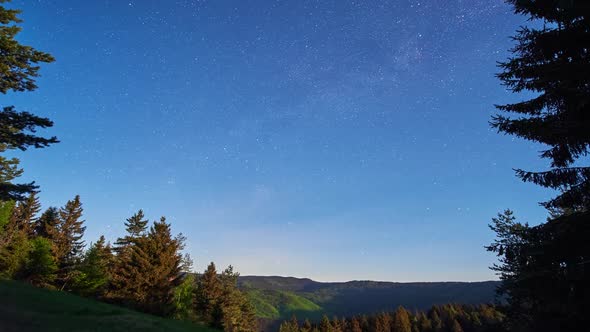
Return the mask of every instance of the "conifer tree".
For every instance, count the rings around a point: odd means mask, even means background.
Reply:
[[[174,289],[182,282],[180,271],[182,258],[181,251],[184,245],[184,238],[180,235],[172,238],[170,223],[169,225],[163,216],[160,221],[154,222],[146,236],[138,239],[132,247],[127,284],[131,291],[131,298],[141,310],[157,315],[168,316],[174,312]]]
[[[421,331],[427,332],[432,331],[432,324],[431,322],[422,311],[418,316],[417,321],[418,330]]]
[[[15,202],[11,200],[9,201],[0,201],[0,238],[2,237],[4,230],[5,226],[8,224],[11,217],[13,213],[13,210],[15,206]],[[0,244],[1,246],[1,242],[0,240]]]
[[[194,321],[197,319],[195,311],[195,304],[196,280],[193,274],[184,273],[182,281],[174,290],[173,297],[174,308],[174,312],[173,317],[180,320],[189,320]]]
[[[343,316],[340,321],[340,325],[343,332],[348,332],[350,327],[348,322]]]
[[[301,328],[301,332],[311,332],[312,330],[312,325],[310,321],[306,318],[303,323]]]
[[[36,196],[36,192],[32,191],[29,195],[26,200],[19,202],[14,209],[13,213],[12,218],[14,218],[18,228],[24,231],[28,237],[32,237],[35,233],[35,223],[37,219],[36,217],[40,210],[41,210],[41,206],[38,197]]]
[[[206,271],[199,277],[197,292],[197,311],[200,312],[203,317],[204,321],[213,326],[219,325],[221,318],[220,305],[219,303],[221,298],[222,290],[221,284],[218,278],[215,264],[212,261],[207,267]]]
[[[451,332],[463,332],[463,329],[459,323],[456,319],[454,319],[451,325]]]
[[[53,57],[47,53],[35,50],[34,48],[20,44],[14,37],[23,29],[15,25],[23,21],[17,17],[21,12],[20,10],[10,9],[0,6],[0,50],[3,56],[0,59],[0,92],[4,94],[11,90],[14,91],[31,91],[37,88],[35,82],[35,78],[39,76],[39,68],[38,63],[43,62],[47,63],[55,61]],[[4,0],[0,2],[3,3],[11,0]]]
[[[394,314],[393,319],[392,330],[396,332],[411,332],[411,323],[409,314],[404,308],[400,306],[396,311]]]
[[[360,321],[361,327],[363,331],[369,331],[370,327],[370,324],[367,316],[366,315],[362,315],[360,319]]]
[[[259,331],[258,320],[256,315],[256,311],[253,305],[246,295],[242,292],[240,292],[241,302],[242,302],[241,307],[241,312],[240,331],[247,332],[255,332]]]
[[[332,332],[332,327],[329,318],[325,315],[323,315],[320,323],[319,328],[320,332]]]
[[[148,220],[144,219],[144,215],[143,210],[140,210],[124,222],[127,234],[123,237],[116,239],[113,250],[116,254],[112,270],[112,277],[110,281],[110,287],[107,292],[106,296],[112,300],[130,305],[134,305],[136,300],[132,294],[135,288],[134,281],[136,274],[134,271],[130,271],[131,261],[131,256],[137,242],[146,235]]]
[[[279,327],[279,332],[293,332],[293,328],[290,321],[285,321],[281,323]]]
[[[527,16],[531,20],[542,21],[543,25],[535,27],[522,27],[514,38],[516,45],[512,50],[513,57],[500,64],[502,71],[498,76],[504,85],[516,93],[527,91],[537,94],[533,98],[515,103],[496,106],[499,110],[516,116],[496,115],[491,124],[501,132],[547,145],[548,149],[542,152],[541,157],[551,160],[551,169],[543,172],[517,171],[517,175],[525,181],[563,191],[560,195],[544,205],[555,208],[578,208],[587,209],[590,205],[590,167],[582,165],[573,166],[577,160],[587,155],[590,144],[590,104],[588,104],[590,79],[590,56],[588,52],[590,45],[590,7],[586,1],[555,1],[551,0],[535,1],[509,0],[516,13]]]
[[[56,234],[55,228],[59,222],[59,216],[58,209],[54,207],[49,207],[36,221],[34,226],[35,234],[38,236],[46,238],[51,239],[52,234]]]
[[[101,236],[97,242],[92,244],[85,254],[77,270],[79,272],[74,281],[73,287],[75,291],[83,295],[88,296],[101,297],[106,288],[111,277],[111,270],[113,258],[110,246],[106,241],[104,236]]]
[[[381,313],[376,316],[375,327],[375,331],[378,332],[389,332],[391,329],[391,316],[387,313]]]
[[[292,315],[291,320],[283,322],[280,326],[279,331],[280,332],[299,332],[299,324],[295,315]]]
[[[115,243],[115,249],[119,252],[130,244],[135,240],[145,235],[147,228],[148,220],[144,219],[144,215],[143,210],[140,209],[139,211],[125,221],[125,225],[127,233],[125,237],[117,239]]]
[[[590,311],[586,301],[590,296],[588,267],[590,227],[590,171],[587,158],[590,145],[590,91],[588,87],[590,83],[590,7],[587,1],[530,1],[510,0],[515,12],[541,24],[521,28],[517,33],[511,58],[500,64],[502,71],[497,77],[514,93],[531,92],[535,95],[526,101],[497,106],[502,113],[492,118],[492,125],[501,132],[543,144],[547,147],[540,156],[550,162],[550,169],[538,172],[517,169],[517,175],[521,180],[560,191],[558,196],[542,204],[552,212],[548,222],[532,227],[520,227],[516,224],[504,228],[497,227],[499,241],[487,248],[498,255],[502,264],[492,267],[500,273],[502,280],[501,292],[508,302],[508,327],[538,331],[575,330],[578,326],[587,325]]]
[[[363,332],[359,319],[356,316],[352,318],[351,323],[351,332]]]
[[[239,274],[233,271],[233,267],[231,265],[223,271],[220,276],[221,296],[218,302],[221,313],[221,324],[213,324],[216,325],[221,325],[225,331],[241,331],[242,329],[243,319],[242,314],[243,307],[242,307],[244,299],[243,295],[237,287],[237,281]]]
[[[56,277],[56,273],[58,269],[57,265],[51,251],[52,246],[50,241],[48,239],[41,237],[36,237],[30,241],[30,252],[28,255],[24,268],[20,273],[22,278],[34,285],[40,287],[52,288],[53,283]]]
[[[16,39],[16,35],[22,30],[17,24],[22,22],[18,17],[21,11],[7,8],[0,5],[0,62],[0,93],[5,94],[10,91],[18,92],[25,91],[31,91],[36,89],[35,79],[39,76],[39,63],[46,63],[55,61],[51,55],[37,50],[32,47],[20,44]],[[0,111],[0,154],[10,149],[16,149],[25,150],[29,147],[42,148],[58,142],[57,137],[46,138],[35,135],[36,128],[48,128],[54,124],[48,119],[36,116],[27,112],[17,112],[13,106],[5,106]],[[26,194],[31,192],[37,188],[34,183],[20,184],[14,184],[13,180],[21,175],[23,171],[18,166],[20,161],[16,158],[9,159],[0,155],[0,200],[6,201],[11,200],[23,200]],[[0,4],[7,1],[3,0]]]
[[[23,230],[19,230],[14,222],[10,222],[5,228],[4,232],[2,235],[2,245],[0,245],[0,277],[12,279],[17,278],[19,273],[24,267],[29,257],[31,246],[28,236]]]
[[[86,228],[83,224],[84,222],[81,218],[83,211],[82,204],[78,195],[74,199],[67,202],[58,212],[58,224],[53,228],[49,228],[49,237],[53,242],[53,253],[59,268],[58,276],[58,280],[61,290],[71,286],[70,282],[79,273],[75,270],[81,259],[84,246],[83,236]]]
[[[67,202],[58,212],[58,222],[56,226],[50,230],[50,236],[54,242],[54,253],[58,263],[62,266],[73,266],[81,257],[84,245],[82,238],[86,227],[82,225],[85,222],[81,219],[83,211],[82,204],[78,195],[74,199]]]
[[[333,317],[331,324],[332,326],[332,331],[337,332],[343,332],[343,327],[340,320],[337,317]]]
[[[442,330],[442,326],[443,324],[439,314],[435,307],[433,307],[429,312],[429,316],[431,323],[433,331],[440,331]]]
[[[299,322],[295,314],[292,314],[290,322],[291,322],[291,325],[294,331],[299,331]]]

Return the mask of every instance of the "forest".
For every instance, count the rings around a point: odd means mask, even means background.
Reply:
[[[2,105],[0,116],[0,283],[8,284],[15,282],[49,290],[44,296],[60,298],[62,302],[78,303],[78,298],[59,297],[66,293],[76,295],[83,302],[87,299],[113,305],[113,312],[128,314],[127,310],[225,331],[258,331],[272,325],[261,325],[264,310],[272,311],[267,317],[282,318],[277,307],[285,296],[305,310],[279,325],[280,332],[388,332],[581,331],[590,324],[590,168],[587,164],[590,142],[590,2],[582,0],[506,0],[515,14],[525,17],[529,23],[515,32],[509,59],[498,59],[498,81],[513,96],[495,105],[497,112],[490,120],[491,130],[543,146],[538,157],[549,166],[545,168],[515,169],[515,176],[524,182],[552,190],[553,197],[539,204],[546,210],[548,218],[533,223],[521,222],[511,209],[501,210],[488,226],[495,235],[495,240],[484,248],[498,260],[491,268],[499,278],[496,300],[488,303],[433,303],[429,310],[418,309],[410,303],[391,311],[360,312],[357,308],[346,311],[347,317],[305,317],[307,310],[320,313],[326,309],[313,302],[335,304],[327,301],[336,295],[353,294],[340,285],[315,293],[296,294],[291,290],[255,288],[256,279],[240,279],[239,274],[231,265],[220,271],[212,261],[202,273],[194,271],[192,258],[185,251],[186,237],[176,233],[165,217],[150,222],[141,209],[131,216],[120,218],[126,232],[110,242],[105,236],[89,240],[85,234],[87,223],[81,198],[75,194],[61,207],[42,207],[38,196],[42,189],[35,182],[20,183],[24,171],[14,153],[25,153],[29,149],[44,149],[60,143],[58,137],[42,135],[50,132],[55,122],[12,105]],[[52,55],[20,43],[17,36],[21,31],[20,10],[8,6],[11,0],[0,0],[0,91],[4,95],[36,91],[42,65],[57,61]],[[9,311],[11,299],[6,295],[0,298],[0,326],[11,326]],[[358,293],[375,287],[371,284]],[[155,325],[163,323],[154,318]]]
[[[323,332],[361,332],[365,331],[418,332],[443,331],[456,332],[468,331],[479,332],[486,332],[502,331],[503,314],[492,306],[484,304],[475,306],[451,304],[447,304],[439,306],[434,306],[427,311],[410,312],[401,306],[394,312],[384,312],[372,315],[354,316],[348,319],[335,317],[331,319],[324,315],[318,323],[313,324],[307,319],[301,324],[294,315],[291,320],[281,323],[280,332],[318,331]]]

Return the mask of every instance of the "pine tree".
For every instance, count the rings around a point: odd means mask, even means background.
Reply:
[[[522,27],[514,38],[516,45],[512,50],[513,57],[500,64],[502,71],[498,76],[504,85],[517,94],[526,90],[537,94],[531,99],[511,104],[496,106],[501,111],[514,114],[516,117],[496,115],[490,124],[501,132],[544,144],[550,147],[540,155],[551,161],[551,169],[544,172],[533,172],[518,170],[517,175],[525,181],[563,191],[560,195],[544,204],[548,207],[589,209],[590,205],[590,166],[574,165],[576,160],[587,155],[590,144],[590,105],[588,104],[590,79],[590,27],[590,7],[586,1],[556,1],[552,0],[532,1],[509,0],[516,13],[527,16],[532,20],[543,21],[542,27]]]
[[[344,332],[348,332],[350,330],[350,326],[347,320],[343,316],[340,321],[340,326],[342,331]]]
[[[360,319],[360,324],[363,331],[369,331],[370,329],[370,323],[367,316],[366,315],[362,315]]]
[[[54,251],[56,258],[60,265],[65,266],[72,266],[81,256],[84,245],[82,238],[86,227],[82,225],[85,222],[81,219],[83,211],[82,204],[78,195],[74,199],[67,202],[65,206],[58,210],[58,223],[54,229],[52,227],[50,236],[54,241]]]
[[[440,331],[442,330],[442,326],[443,324],[439,314],[435,307],[434,307],[429,311],[429,315],[428,315],[430,319],[433,331]]]
[[[293,331],[299,331],[299,322],[295,314],[292,314],[290,322],[292,327]]]
[[[239,274],[234,272],[231,265],[223,271],[220,276],[221,296],[218,302],[221,313],[221,324],[214,324],[223,326],[223,331],[239,331],[241,322],[241,312],[242,298],[240,292],[237,288],[237,281]]]
[[[38,236],[46,238],[51,239],[52,234],[56,234],[55,229],[59,222],[59,216],[58,209],[54,207],[49,207],[36,221],[34,226],[35,234]]]
[[[146,236],[138,239],[132,247],[130,265],[129,282],[136,285],[131,286],[133,290],[132,297],[138,308],[149,313],[165,316],[170,316],[174,311],[174,290],[182,281],[180,270],[182,258],[181,251],[184,245],[184,238],[180,235],[172,238],[170,223],[169,225],[163,216],[158,222],[154,222]]]
[[[58,280],[61,290],[71,286],[70,282],[77,274],[76,267],[80,262],[83,253],[84,243],[82,239],[86,227],[83,225],[84,221],[80,219],[83,212],[82,204],[78,195],[72,200],[68,201],[65,206],[58,211],[58,223],[55,227],[50,229],[49,237],[53,242],[53,253],[59,267]]]
[[[27,199],[18,203],[14,209],[12,217],[15,219],[15,223],[17,224],[19,229],[23,230],[28,237],[33,237],[35,233],[34,227],[37,219],[36,217],[40,210],[41,210],[41,206],[38,197],[36,196],[36,192],[32,191],[29,195]]]
[[[242,292],[240,292],[242,301],[241,308],[241,316],[240,331],[245,332],[254,332],[259,331],[258,320],[255,308],[251,302],[246,295]]]
[[[39,76],[38,72],[39,68],[38,63],[43,62],[53,62],[54,60],[52,56],[46,53],[38,51],[31,47],[20,44],[15,38],[22,29],[15,24],[23,22],[18,17],[21,11],[13,9],[8,9],[0,5],[0,51],[2,55],[0,59],[0,92],[4,94],[10,90],[17,91],[31,91],[37,88],[35,82],[35,78]]]
[[[281,323],[279,327],[279,332],[293,332],[293,329],[291,325],[291,322],[287,321],[285,321]]]
[[[359,319],[356,316],[352,318],[351,323],[351,332],[363,332]]]
[[[431,322],[422,311],[418,316],[417,324],[418,328],[418,330],[424,332],[428,332],[432,331],[432,324]]]
[[[132,253],[138,241],[146,236],[148,220],[144,219],[144,215],[143,210],[140,210],[124,222],[127,234],[123,237],[116,240],[113,250],[116,254],[112,270],[112,277],[110,281],[110,286],[106,294],[107,297],[113,301],[123,303],[129,305],[135,305],[137,299],[133,294],[136,285],[133,285],[134,279],[136,275],[136,271],[130,271]]]
[[[410,316],[408,312],[404,308],[400,306],[396,311],[394,314],[393,319],[392,330],[396,332],[411,332],[411,325]]]
[[[37,237],[30,241],[30,252],[28,256],[23,270],[20,272],[21,278],[26,280],[32,284],[41,287],[51,288],[55,279],[58,268],[51,251],[51,242],[45,238]]]
[[[106,241],[104,236],[101,236],[97,242],[92,244],[84,255],[83,259],[77,269],[78,273],[73,283],[73,288],[75,292],[87,296],[101,297],[106,288],[111,277],[111,267],[113,262],[113,258],[110,246]]]
[[[17,24],[22,22],[18,17],[20,10],[8,9],[0,5],[0,62],[0,93],[5,94],[9,91],[31,91],[36,89],[35,79],[39,76],[39,63],[55,61],[51,55],[21,44],[16,39],[16,35],[22,30]],[[17,112],[13,106],[5,106],[0,111],[0,153],[4,152],[9,149],[16,149],[25,150],[29,147],[42,148],[59,141],[54,137],[46,138],[35,135],[36,129],[52,127],[53,123],[48,119],[39,117],[27,112]],[[21,175],[23,171],[18,168],[19,160],[15,158],[8,159],[0,155],[0,200],[6,201],[11,200],[23,200],[26,194],[31,192],[37,188],[34,183],[20,184],[13,184],[13,180]]]
[[[5,226],[8,224],[11,217],[13,213],[13,209],[15,208],[15,202],[11,200],[9,201],[0,201],[0,238],[2,237],[4,230]],[[0,247],[1,245],[1,240],[0,242]]]
[[[301,332],[311,332],[312,330],[312,325],[310,321],[306,318],[301,328]],[[356,332],[358,331],[353,331]],[[361,330],[360,332],[362,332]]]
[[[378,332],[389,332],[391,329],[391,324],[392,320],[390,315],[387,313],[381,313],[377,315],[375,325],[375,331]]]
[[[332,327],[329,318],[325,315],[323,315],[321,320],[319,328],[320,332],[332,332]]]
[[[8,204],[8,210],[4,212],[10,215],[2,228],[0,235],[0,277],[9,278],[23,278],[22,272],[28,260],[31,249],[30,237],[26,226],[20,217],[19,209],[13,204]]]
[[[337,332],[343,332],[343,327],[340,320],[337,317],[333,317],[331,324],[332,326],[332,331]]]
[[[147,228],[148,220],[144,219],[144,215],[143,210],[140,209],[139,211],[129,218],[127,219],[125,223],[127,234],[125,237],[117,239],[115,243],[115,249],[118,253],[130,244],[135,240],[145,235]]]
[[[197,310],[202,316],[205,322],[213,326],[219,327],[221,318],[219,303],[221,298],[222,291],[221,284],[218,278],[215,265],[212,261],[198,281],[197,296]]]
[[[450,332],[463,332],[463,329],[457,320],[456,319],[452,321],[451,328]]]
[[[490,245],[485,247],[488,251],[496,253],[499,256],[500,264],[495,264],[490,268],[499,273],[500,279],[504,282],[499,291],[510,293],[513,287],[524,290],[527,288],[522,285],[518,285],[521,268],[519,261],[527,260],[526,251],[526,244],[530,228],[527,224],[523,224],[516,222],[516,218],[511,210],[506,210],[491,220],[493,224],[489,225],[490,229],[496,233],[497,239]],[[517,301],[520,297],[509,297],[507,301]]]
[[[560,195],[542,204],[553,214],[547,223],[526,229],[526,233],[514,235],[519,244],[499,248],[496,252],[503,262],[502,268],[511,271],[503,281],[502,290],[508,301],[508,325],[537,331],[554,330],[575,330],[578,326],[587,325],[590,314],[586,300],[590,296],[588,267],[590,227],[590,167],[587,163],[590,144],[590,74],[590,6],[588,2],[572,0],[564,1],[546,0],[532,1],[510,0],[515,12],[541,24],[521,28],[517,33],[511,58],[500,64],[502,71],[498,76],[504,85],[516,93],[524,92],[535,93],[530,100],[497,106],[504,113],[493,118],[491,124],[501,132],[546,145],[540,157],[550,161],[550,169],[539,173],[517,169],[517,175],[524,181],[560,191]]]
[[[0,277],[12,279],[19,277],[19,273],[24,267],[29,257],[31,246],[28,236],[24,231],[18,229],[15,224],[12,222],[5,226],[2,242],[0,248]]]
[[[195,321],[197,318],[195,312],[195,304],[196,280],[193,274],[184,273],[182,278],[182,282],[174,289],[173,298],[174,307],[174,311],[173,318],[181,320],[188,320]]]

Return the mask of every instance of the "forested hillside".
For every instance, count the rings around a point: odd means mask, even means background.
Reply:
[[[499,283],[494,281],[480,282],[427,282],[405,283],[367,281],[333,282],[317,282],[312,280],[287,277],[244,276],[239,278],[239,286],[247,293],[254,305],[260,317],[272,319],[285,319],[294,314],[312,319],[318,319],[324,314],[340,316],[350,316],[358,314],[368,314],[384,311],[392,311],[399,306],[403,306],[409,309],[426,309],[436,304],[457,303],[470,304],[491,303],[495,302],[495,290]]]
[[[394,311],[383,311],[370,315],[358,315],[346,318],[334,316],[330,319],[326,314],[318,321],[313,322],[308,319],[298,320],[295,315],[289,320],[282,323],[279,328],[279,332],[497,332],[504,331],[502,324],[504,320],[504,315],[494,307],[490,305],[474,305],[446,304],[433,306],[427,310],[408,310],[401,306]]]

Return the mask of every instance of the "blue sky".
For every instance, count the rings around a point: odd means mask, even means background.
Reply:
[[[512,33],[524,20],[500,0],[389,1],[16,1],[11,6],[23,9],[24,28],[19,40],[55,55],[57,62],[43,67],[36,92],[5,95],[4,102],[55,120],[55,127],[46,133],[58,136],[62,143],[47,149],[17,153],[26,171],[25,180],[35,180],[40,186],[43,206],[61,205],[78,193],[85,206],[88,243],[104,233],[111,241],[124,233],[123,220],[142,207],[151,220],[166,215],[176,231],[188,236],[187,249],[200,271],[211,259],[222,266],[232,264],[243,274],[286,275],[325,280],[373,279],[398,281],[483,280],[496,278],[487,268],[495,259],[482,248],[494,238],[486,224],[499,211],[510,206],[521,220],[536,224],[547,215],[536,203],[553,194],[515,179],[512,168],[542,169],[548,165],[537,158],[540,146],[497,134],[487,126],[495,104],[517,100],[498,84],[496,62],[507,57]]]

